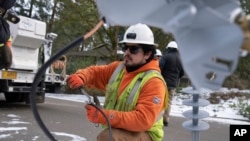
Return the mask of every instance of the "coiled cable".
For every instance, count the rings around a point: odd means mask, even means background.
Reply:
[[[68,44],[51,57],[46,63],[42,65],[36,74],[31,88],[30,99],[30,103],[31,109],[33,113],[35,119],[42,130],[51,141],[57,141],[54,137],[49,131],[42,120],[39,113],[37,109],[37,106],[35,100],[35,96],[37,87],[40,81],[42,76],[50,65],[64,54],[71,50],[72,49],[76,46],[83,42],[84,42],[84,40],[90,37],[104,24],[105,20],[105,18],[101,18],[103,19],[89,32],[84,35],[77,38],[70,43]],[[111,125],[107,117],[100,108],[94,105],[92,106],[94,106],[102,113],[107,121],[110,133],[110,141],[112,141]]]

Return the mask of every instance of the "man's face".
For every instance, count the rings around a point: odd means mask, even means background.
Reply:
[[[150,57],[150,53],[146,54],[144,54],[144,53],[141,46],[137,44],[127,43],[123,45],[122,49],[124,53],[124,60],[125,66],[129,67],[134,66],[135,66],[146,63],[146,60]]]

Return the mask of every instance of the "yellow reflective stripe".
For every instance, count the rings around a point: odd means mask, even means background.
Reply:
[[[164,111],[160,112],[160,113],[156,119],[155,122],[159,121],[163,116],[164,115]]]
[[[11,42],[12,41],[12,37],[9,37],[8,41]]]
[[[146,75],[152,72],[156,72],[157,74],[158,72],[154,70],[150,70],[146,71],[142,76],[140,76],[136,82],[136,83],[132,89],[130,93],[128,100],[127,98],[127,103],[132,104],[134,98],[136,93],[139,88],[141,84],[142,79],[146,76],[148,76]],[[162,112],[161,111],[155,121],[156,122],[162,118],[164,114],[164,109]]]
[[[112,75],[109,81],[109,84],[112,84],[114,81],[118,73],[120,73],[124,66],[124,63],[123,63],[119,64],[119,65],[115,70]]]
[[[141,84],[142,79],[148,74],[154,70],[149,70],[145,72],[144,73],[143,75],[139,77],[131,91],[129,97],[127,101],[127,103],[131,104],[138,89]]]

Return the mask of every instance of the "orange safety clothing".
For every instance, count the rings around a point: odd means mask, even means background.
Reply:
[[[150,129],[164,108],[166,88],[165,83],[161,79],[154,77],[147,81],[140,91],[140,96],[139,96],[135,110],[126,112],[122,111],[108,110],[107,113],[112,113],[116,117],[112,119],[111,126],[114,128],[119,128],[131,131],[146,131]],[[115,70],[121,62],[117,61],[108,65],[92,66],[85,69],[79,69],[75,74],[82,79],[83,85],[96,88],[101,90],[105,90],[106,86],[108,83],[110,78]],[[118,98],[126,87],[131,81],[138,73],[147,71],[148,70],[155,70],[161,72],[157,60],[153,60],[138,69],[132,72],[127,72],[125,68],[125,73],[121,80],[120,87],[119,85],[117,97]],[[155,102],[155,97],[159,97],[159,101]]]

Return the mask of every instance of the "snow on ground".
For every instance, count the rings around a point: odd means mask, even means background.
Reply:
[[[239,102],[238,98],[233,98],[235,99],[230,99],[226,101],[222,101],[218,104],[210,104],[207,106],[198,108],[201,110],[206,111],[209,113],[209,117],[204,119],[205,120],[210,121],[214,121],[229,124],[250,124],[250,123],[249,119],[239,114],[239,109],[231,107],[234,104],[240,103]],[[182,104],[183,100],[191,99],[193,95],[189,94],[183,94],[177,93],[175,97],[173,99],[171,110],[171,116],[185,117],[181,114],[188,110],[192,110],[192,107],[188,106]],[[47,97],[59,99],[72,101],[79,102],[87,102],[88,100],[87,96],[83,95],[61,94],[51,94],[49,93],[45,95]],[[250,90],[243,90],[233,89],[221,88],[218,92],[226,93],[231,92],[239,92],[246,93],[250,95]],[[204,89],[203,88],[200,92],[201,97],[208,97],[211,92],[214,92]],[[104,97],[98,97],[98,98],[102,104],[104,101]],[[182,90],[188,90],[192,87],[188,87]],[[249,106],[250,104],[250,100],[247,100],[248,104]]]
[[[207,106],[201,107],[198,109],[206,111],[209,113],[209,117],[202,120],[204,120],[210,122],[218,122],[222,124],[246,124],[250,125],[250,123],[249,119],[239,114],[239,109],[235,108],[232,107],[233,103],[234,105],[240,102],[238,98],[233,98],[235,99],[230,99],[226,101],[221,101],[220,103],[216,104],[210,104]],[[17,125],[24,125],[20,127],[0,127],[0,140],[7,139],[5,138],[10,138],[12,135],[4,132],[8,131],[12,131],[16,134],[24,130],[27,130],[27,127],[24,126],[31,123],[25,121],[21,121],[21,117],[18,115],[10,114],[6,116],[11,119],[7,121],[1,121],[1,123],[14,126]],[[183,106],[183,101],[185,100],[192,99],[192,95],[190,94],[177,93],[174,97],[172,104],[171,112],[171,116],[185,117],[181,114],[188,110],[192,110],[192,107],[184,105]],[[46,96],[47,97],[59,99],[84,103],[88,101],[88,97],[84,95],[74,94],[55,94],[47,93]],[[84,141],[87,139],[72,134],[57,132],[55,132],[51,133],[60,136],[66,136],[72,138],[72,140],[70,141]],[[233,92],[240,92],[248,94],[250,94],[250,90],[244,90],[240,91],[237,89],[229,89],[223,88],[218,91],[224,93]],[[205,90],[201,90],[200,93],[200,97],[203,98],[207,98],[210,94],[212,91]],[[105,101],[104,97],[98,97],[101,103]],[[31,140],[39,140],[39,139],[38,135]],[[245,101],[249,105],[250,105],[250,101],[249,99]],[[184,89],[182,90],[189,90],[192,88],[188,87]]]
[[[209,113],[209,117],[204,119],[204,120],[221,122],[221,123],[234,124],[250,124],[250,119],[239,114],[239,107],[235,107],[235,105],[239,105],[240,102],[242,98],[235,97],[234,99],[229,99],[225,101],[221,99],[220,103],[216,104],[210,104],[207,106],[201,107],[198,109],[205,111]],[[177,116],[184,117],[182,113],[188,110],[192,110],[192,107],[184,105],[183,104],[183,100],[193,99],[191,94],[179,94],[181,93],[175,95],[178,95],[174,97],[171,111],[171,115],[173,116]],[[231,92],[240,93],[250,94],[250,90],[240,90],[233,88],[235,89],[233,89],[222,88],[217,91],[213,91],[205,89],[200,90],[200,97],[204,99],[205,98],[207,99],[210,95],[210,93],[214,92],[218,92],[226,94]],[[188,91],[193,88],[192,87],[188,87],[181,90],[182,91]],[[250,105],[250,99],[243,101],[249,105]]]
[[[20,125],[24,125],[31,124],[30,122],[21,121],[21,117],[18,115],[13,114],[9,114],[6,116],[10,119],[7,121],[3,121],[5,120],[0,121],[2,123],[7,125],[7,127],[0,127],[0,140],[2,140],[10,138],[14,135],[12,134],[23,134],[20,132],[24,131],[27,131],[28,129],[28,128],[24,126],[20,127]],[[78,135],[71,134],[67,133],[59,132],[52,132],[52,134],[59,136],[65,136],[71,138],[71,140],[69,141],[86,141],[86,138],[78,136]],[[34,136],[32,139],[32,141],[34,141],[39,140],[39,136]],[[9,127],[8,125],[15,126],[15,125],[18,127]],[[12,132],[11,134],[5,132]],[[23,141],[25,140],[21,140],[19,141]]]

